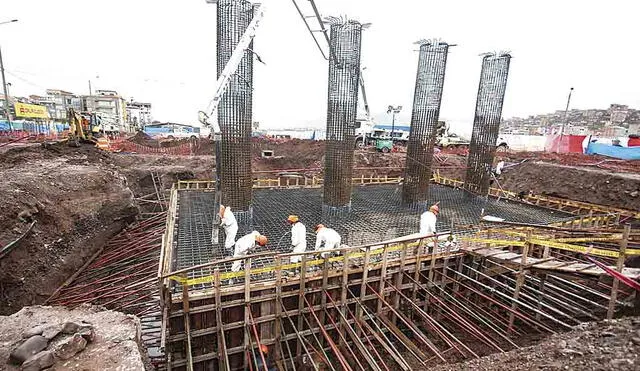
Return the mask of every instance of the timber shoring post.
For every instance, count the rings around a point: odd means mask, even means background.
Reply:
[[[515,289],[513,295],[512,309],[517,311],[518,305],[517,301],[519,297],[520,291],[525,279],[526,274],[526,270],[527,258],[530,247],[530,242],[532,234],[532,231],[528,231],[524,245],[521,260],[516,282]],[[508,330],[510,332],[514,324],[515,318],[514,312],[511,312],[509,317]]]
[[[626,254],[630,232],[631,229],[629,224],[625,224],[622,239],[620,242],[620,249],[616,267],[616,270],[621,273],[623,271]],[[619,285],[619,280],[616,278],[614,278],[611,291],[611,295],[608,307],[607,315],[607,319],[612,319],[615,313],[615,304],[616,304]]]
[[[186,346],[187,366],[186,364],[187,371],[193,371],[192,354],[191,345],[190,322],[189,299],[187,280],[186,274],[182,277],[184,280],[182,286],[183,312],[184,322],[184,326],[186,337]]]
[[[281,299],[282,287],[282,257],[278,255],[275,258],[275,286],[276,284],[275,293],[275,320],[274,324],[275,330],[275,339],[276,355],[284,354],[281,343],[282,327],[281,319],[282,313],[282,308],[278,304]],[[279,364],[277,356],[276,359],[276,363]],[[286,368],[286,362],[282,360],[285,365],[284,367]]]
[[[384,287],[385,277],[387,273],[388,259],[388,246],[386,243],[383,247],[382,258],[382,266],[380,274],[379,287],[379,294],[384,298]],[[377,307],[376,312],[377,316],[376,321],[378,327],[380,323],[378,318],[382,315],[382,310],[383,306],[381,301],[377,299]]]
[[[420,277],[419,276],[419,275],[421,268],[421,260],[423,255],[421,252],[423,239],[422,238],[418,240],[418,243],[415,250],[416,252],[416,260],[415,265],[414,278]],[[415,283],[412,290],[412,300],[415,302],[417,299],[417,287]]]
[[[370,259],[371,247],[367,245],[366,249],[363,265],[362,281],[360,291],[360,301],[364,302],[366,294],[366,286],[368,277],[369,263]],[[356,317],[360,320],[362,317],[362,309],[358,306],[356,306]],[[356,328],[356,334],[361,337],[361,332],[359,328]]]
[[[401,260],[398,272],[396,274],[395,283],[396,287],[401,287],[403,279],[403,272],[405,264],[406,259],[407,247],[407,243],[402,243],[401,256]],[[400,303],[400,297],[397,293],[394,296],[393,309],[399,309]],[[395,326],[397,323],[397,318],[396,311],[392,310],[393,314],[392,315],[391,321]],[[386,303],[382,297],[382,301]]]
[[[341,307],[335,309],[341,311],[343,318],[346,314],[346,305],[348,285],[349,261],[350,251],[348,250],[344,253],[343,268],[341,286]],[[349,325],[341,318],[340,322],[341,326],[339,331],[344,331],[346,326]]]
[[[298,295],[298,323],[297,330],[302,332],[303,328],[303,322],[304,316],[302,312],[304,308],[305,283],[306,273],[306,269],[307,255],[302,255],[300,274],[300,279]],[[296,349],[296,354],[300,364],[301,362],[302,350],[301,345],[298,341]]]
[[[250,274],[251,266],[251,257],[245,259],[244,264],[244,318],[245,322],[244,331],[244,354],[248,353],[248,345],[250,341],[250,334],[247,329],[249,322],[250,313],[251,308],[250,304],[251,300]],[[247,366],[247,358],[243,356],[244,367],[246,370]]]
[[[222,309],[221,300],[221,283],[219,267],[214,270],[214,285],[215,301],[216,319],[218,330],[218,352],[219,370],[230,370],[229,365],[228,357],[226,347],[226,342],[223,323],[222,318],[221,307]]]
[[[329,272],[328,263],[328,259],[325,257],[323,261],[322,291],[326,291],[328,284],[328,270]],[[326,310],[320,313],[321,326],[325,327],[324,326],[326,321]],[[321,295],[321,304],[323,308],[326,308],[327,301],[325,295]],[[324,348],[324,340],[325,339],[321,338],[321,343]],[[337,325],[335,328],[338,329]]]

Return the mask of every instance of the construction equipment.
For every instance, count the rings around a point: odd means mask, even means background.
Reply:
[[[72,108],[67,109],[67,117],[69,124],[70,128],[69,132],[69,136],[67,140],[68,145],[76,147],[80,146],[80,142],[87,142],[95,144],[94,135],[93,131],[91,129],[91,125],[89,121],[85,119],[78,113]]]
[[[393,141],[390,139],[377,139],[376,142],[376,150],[384,153],[388,153],[392,151],[393,149]]]

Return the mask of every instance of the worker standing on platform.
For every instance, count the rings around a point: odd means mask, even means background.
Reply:
[[[268,240],[266,236],[262,235],[257,231],[254,231],[240,238],[235,244],[234,252],[233,257],[236,258],[244,257],[255,248],[256,243],[261,246],[265,246],[267,244]],[[237,260],[233,262],[231,271],[236,272],[240,271],[242,260]]]
[[[338,232],[333,229],[325,227],[323,224],[318,224],[315,229],[316,233],[316,239],[315,250],[339,249],[341,245],[341,237]],[[323,258],[327,258],[325,257],[330,253],[328,252],[321,253]]]
[[[439,209],[438,202],[429,208],[429,210],[423,213],[420,218],[420,235],[429,235],[436,234],[436,228],[437,216],[439,213]]]
[[[235,217],[229,206],[225,207],[221,204],[220,206],[219,213],[221,220],[221,225],[224,229],[225,233],[225,242],[224,247],[226,253],[230,253],[235,243],[235,239],[238,231],[238,225]]]
[[[304,224],[299,221],[299,217],[296,215],[288,215],[287,221],[291,226],[291,244],[293,247],[293,253],[302,253],[306,251],[307,244],[306,237],[306,228]],[[301,255],[295,255],[290,258],[290,263],[297,263],[301,261]]]

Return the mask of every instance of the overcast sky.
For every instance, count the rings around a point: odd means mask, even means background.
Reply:
[[[363,35],[362,57],[369,103],[379,122],[384,120],[387,104],[404,105],[399,121],[407,121],[410,115],[417,63],[416,39],[436,37],[459,45],[451,49],[446,74],[441,118],[457,122],[468,122],[472,120],[483,51],[510,50],[513,56],[503,115],[507,117],[550,112],[564,108],[569,87],[575,86],[572,108],[605,108],[613,102],[640,108],[640,79],[638,31],[640,4],[637,0],[584,1],[576,0],[540,0],[533,2],[498,0],[419,1],[415,0],[315,0],[323,15],[345,15],[373,24]],[[46,88],[57,88],[87,95],[89,78],[94,88],[116,90],[126,97],[153,103],[153,117],[161,121],[196,122],[198,110],[205,108],[210,100],[215,79],[215,5],[206,4],[204,0],[113,0],[105,1],[68,0],[0,0],[0,20],[18,18],[20,22],[0,26],[0,42],[12,95],[43,94]],[[255,64],[254,119],[264,127],[284,128],[325,125],[328,63],[322,58],[290,0],[265,0],[268,8],[254,48],[267,65]]]

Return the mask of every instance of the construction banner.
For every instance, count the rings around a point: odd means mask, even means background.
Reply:
[[[49,115],[48,111],[46,107],[41,105],[26,104],[24,103],[16,102],[14,106],[15,110],[15,114],[17,117],[30,118],[37,118],[48,119]]]

